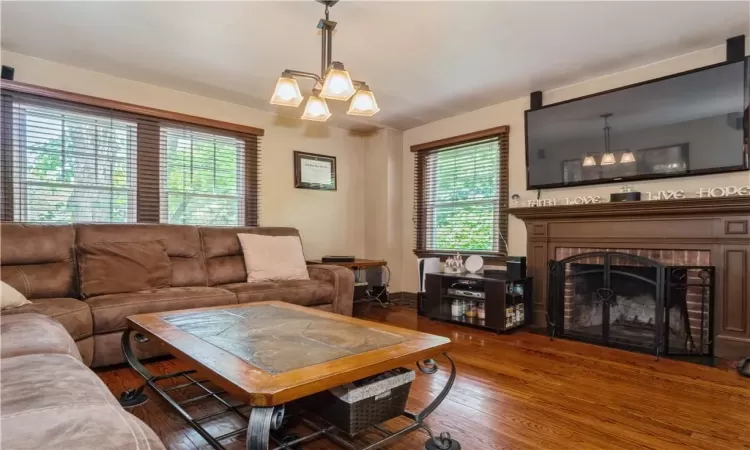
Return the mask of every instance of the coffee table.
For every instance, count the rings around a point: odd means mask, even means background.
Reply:
[[[211,397],[225,405],[224,411],[238,414],[248,422],[246,444],[248,450],[268,450],[273,440],[278,450],[324,435],[346,448],[356,449],[335,431],[335,427],[306,424],[316,431],[291,443],[282,443],[272,432],[280,429],[284,421],[285,405],[301,398],[414,362],[422,373],[433,374],[438,370],[433,357],[442,354],[449,360],[451,372],[445,387],[427,407],[419,413],[404,412],[411,424],[395,432],[376,426],[384,435],[381,440],[362,449],[373,450],[417,429],[424,429],[430,437],[425,445],[426,449],[460,449],[460,445],[446,433],[436,437],[424,421],[448,395],[456,375],[455,365],[447,353],[451,341],[447,338],[275,301],[128,316],[129,329],[123,334],[121,344],[126,361],[146,380],[139,388],[124,392],[120,400],[125,406],[145,401],[143,390],[147,386],[165,400],[204,438],[215,448],[224,449],[219,441],[243,433],[244,428],[215,438],[200,423],[204,418],[192,418],[182,406],[193,401]],[[173,374],[153,376],[134,355],[131,348],[131,334],[136,342],[154,341],[194,369]],[[199,386],[206,394],[188,400],[177,401],[168,394],[173,388],[163,389],[157,382],[176,377],[183,377],[189,382],[181,386]],[[213,391],[192,375],[197,372],[224,391]],[[221,395],[228,394],[240,401],[240,405],[231,405]],[[248,415],[239,410],[246,405],[251,407]]]

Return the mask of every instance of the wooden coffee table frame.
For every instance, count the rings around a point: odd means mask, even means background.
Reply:
[[[137,404],[145,400],[144,388],[148,386],[170,405],[215,449],[224,449],[220,441],[247,432],[247,450],[269,450],[273,441],[275,450],[287,449],[294,445],[324,436],[348,450],[374,450],[418,429],[424,429],[429,436],[424,448],[431,450],[444,449],[459,450],[461,445],[446,432],[436,437],[424,420],[441,404],[452,388],[456,374],[455,364],[446,352],[450,344],[447,339],[367,321],[368,326],[395,332],[413,339],[400,344],[362,354],[364,361],[360,367],[345,365],[349,357],[273,376],[258,369],[258,373],[268,377],[262,389],[237,386],[243,381],[229,376],[227,372],[217,374],[215,366],[185,350],[199,341],[205,345],[209,344],[192,335],[182,336],[159,317],[181,313],[174,311],[167,313],[138,315],[127,318],[130,328],[122,334],[121,347],[128,364],[144,378],[145,382],[136,389],[128,390],[121,395],[122,405]],[[291,442],[283,442],[280,437],[285,417],[285,403],[343,384],[407,364],[408,358],[416,358],[417,368],[428,376],[438,371],[438,367],[432,357],[442,353],[450,363],[451,373],[445,386],[432,402],[419,413],[404,411],[403,416],[411,420],[410,424],[396,431],[390,431],[380,426],[373,427],[385,436],[378,441],[359,449],[343,438],[336,428],[313,417],[301,417],[303,423],[314,431]],[[131,335],[136,342],[154,341],[163,345],[176,357],[199,368],[206,380],[195,379],[196,369],[155,376],[136,358],[131,349]],[[230,412],[236,414],[248,423],[247,429],[238,429],[220,436],[213,436],[201,425],[202,421]],[[186,404],[210,399],[220,402],[225,409],[202,417],[193,418],[182,406]],[[197,385],[206,394],[178,402],[168,392]],[[342,371],[342,363],[348,370],[330,377],[303,377],[311,367],[315,373],[329,373],[321,370],[326,367],[336,367]],[[324,316],[330,313],[275,302],[263,302]],[[187,382],[164,389],[158,382],[174,378],[184,378]],[[283,384],[269,382],[270,378],[278,380],[293,375],[296,382]],[[230,309],[247,305],[201,308],[190,311]],[[360,324],[365,321],[337,315],[337,320]],[[221,396],[231,394],[240,400],[240,404],[232,404]],[[223,389],[219,391],[210,390],[204,383],[209,380]],[[175,336],[183,337],[186,342],[176,343]],[[253,383],[258,383],[258,379],[253,377]]]

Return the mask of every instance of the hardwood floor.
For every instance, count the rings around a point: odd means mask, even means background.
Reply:
[[[719,369],[666,359],[655,361],[654,357],[564,340],[551,341],[546,337],[526,332],[503,335],[417,318],[415,310],[396,307],[387,310],[374,306],[364,313],[365,318],[449,337],[455,342],[451,355],[457,363],[458,377],[450,395],[427,421],[435,432],[448,431],[460,441],[464,450],[527,449],[750,449],[750,380],[728,369]],[[159,398],[152,394],[150,402],[130,410],[152,427],[170,449],[210,449],[205,441]],[[412,409],[422,408],[439,392],[447,378],[446,363],[436,375],[428,376],[418,373],[412,388],[408,406]],[[98,374],[117,396],[124,388],[137,386],[141,380],[131,369],[123,368]],[[426,435],[420,430],[385,448],[393,450],[422,450]],[[246,425],[228,418],[220,418],[207,426],[214,435]],[[167,373],[186,367],[176,359],[148,364],[153,373]],[[338,448],[334,444],[321,440],[302,448],[313,449]],[[232,449],[244,449],[244,433],[226,445]],[[204,413],[209,412],[205,406],[195,405]]]

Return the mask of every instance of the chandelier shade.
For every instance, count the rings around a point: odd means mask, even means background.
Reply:
[[[622,155],[620,161],[620,163],[634,163],[635,161],[635,157],[632,151],[625,151]]]
[[[343,64],[334,61],[326,74],[320,96],[326,99],[345,101],[350,99],[355,92],[355,89],[349,73],[345,70]]]
[[[377,113],[379,109],[373,93],[372,93],[367,85],[362,85],[357,91],[351,101],[349,110],[346,113],[350,115],[363,116],[371,116]]]
[[[612,165],[616,163],[616,159],[614,154],[612,153],[604,153],[601,160],[601,165],[603,166],[608,165]]]
[[[311,95],[306,103],[302,119],[323,122],[327,120],[331,115],[325,99],[322,98],[316,95]]]
[[[298,107],[304,98],[301,93],[297,82],[291,75],[283,73],[279,78],[272,97],[270,101],[271,104],[282,106]]]
[[[597,164],[595,158],[592,156],[586,156],[583,161],[583,163],[582,165],[586,167],[592,166],[596,166]]]

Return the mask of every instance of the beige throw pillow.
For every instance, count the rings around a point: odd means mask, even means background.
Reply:
[[[248,283],[267,281],[300,280],[309,280],[309,276],[299,237],[295,236],[271,236],[255,234],[238,234],[244,257]]]
[[[6,283],[1,281],[2,285],[0,295],[0,309],[5,310],[3,309],[21,306],[32,303],[26,297],[14,288]]]

